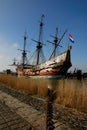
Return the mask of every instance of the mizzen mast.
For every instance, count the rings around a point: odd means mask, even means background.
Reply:
[[[52,57],[52,56],[55,57],[56,55],[56,50],[58,46],[61,47],[62,47],[60,44],[60,43],[67,31],[66,29],[65,31],[59,40],[58,35],[58,28],[56,28],[56,31],[55,36],[51,35],[52,38],[53,36],[54,40],[53,42],[47,41],[48,42],[53,44],[54,46],[53,52],[52,53],[49,59],[53,58]]]
[[[51,57],[53,56],[54,58],[56,55],[56,51],[58,43],[58,28],[56,28],[56,32],[54,37],[53,35],[50,36],[54,38],[54,41],[52,42],[48,40],[46,41],[50,43],[51,43],[54,45],[54,49],[52,54]]]

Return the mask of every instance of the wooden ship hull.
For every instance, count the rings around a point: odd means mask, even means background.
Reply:
[[[52,58],[49,60],[38,65],[32,66],[33,65],[29,66],[23,66],[25,67],[20,66],[17,66],[16,70],[19,77],[20,76],[31,76],[29,77],[34,76],[55,76],[66,75],[67,71],[71,66],[70,51],[70,49],[68,49],[68,50],[53,58]]]

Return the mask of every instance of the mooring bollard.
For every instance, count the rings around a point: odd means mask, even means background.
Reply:
[[[54,127],[53,116],[53,102],[55,98],[55,96],[54,92],[52,88],[48,87],[48,96],[46,104],[46,130],[54,130],[55,126]]]

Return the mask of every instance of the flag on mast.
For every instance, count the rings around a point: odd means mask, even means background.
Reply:
[[[74,39],[72,35],[70,33],[69,36],[69,40],[73,43],[74,43]]]

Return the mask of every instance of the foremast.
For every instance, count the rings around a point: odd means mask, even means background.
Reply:
[[[24,69],[25,64],[26,66],[27,58],[26,45],[26,38],[27,40],[26,31],[23,38],[24,38],[24,43],[23,50],[19,49],[18,50],[22,51],[22,63],[21,64]]]

